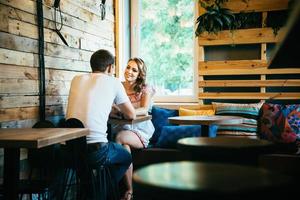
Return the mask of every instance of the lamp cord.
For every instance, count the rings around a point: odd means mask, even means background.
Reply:
[[[105,18],[106,13],[106,9],[105,4],[106,0],[102,0],[100,4],[101,19],[102,20],[106,19]]]
[[[63,26],[63,21],[62,14],[60,6],[60,4],[57,5],[59,6],[54,6],[54,30],[58,35],[63,42],[66,46],[69,46],[63,35],[60,33],[62,32],[60,32]],[[60,26],[58,29],[57,23],[58,24],[57,21],[57,12],[59,12],[60,20]]]

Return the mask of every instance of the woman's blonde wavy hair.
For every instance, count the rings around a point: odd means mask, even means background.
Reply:
[[[146,76],[147,68],[143,60],[140,58],[134,57],[136,58],[132,58],[127,62],[134,61],[137,65],[139,70],[139,74],[136,80],[136,82],[134,88],[133,88],[135,92],[139,93],[146,84]]]

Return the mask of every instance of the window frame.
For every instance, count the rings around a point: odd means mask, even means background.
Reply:
[[[160,96],[154,95],[154,102],[162,102],[166,103],[167,102],[171,103],[178,102],[186,102],[184,103],[190,102],[192,103],[199,102],[198,95],[199,91],[198,86],[198,67],[199,49],[197,41],[198,41],[196,37],[193,37],[194,48],[193,49],[193,68],[194,73],[193,76],[193,94],[188,96]],[[141,5],[139,0],[131,0],[130,3],[130,46],[131,44],[130,51],[130,57],[139,57],[140,35],[140,31],[138,31],[140,27],[139,11],[141,10]],[[194,1],[194,16],[193,23],[195,20],[196,16],[198,16],[199,11],[199,7],[197,1]],[[122,73],[127,65],[120,62],[118,68],[118,73],[122,78]],[[123,39],[119,41],[124,41],[124,32],[119,30],[125,30],[123,26],[123,28],[118,27],[119,31],[117,34],[119,38]],[[118,9],[119,16],[125,16],[124,6],[122,8],[123,10]],[[120,56],[122,51],[126,48],[122,47],[122,49],[117,49]],[[194,22],[194,30],[196,29],[196,24]]]

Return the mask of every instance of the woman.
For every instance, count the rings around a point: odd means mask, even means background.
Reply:
[[[143,60],[139,58],[133,58],[128,61],[128,63],[124,73],[125,81],[123,84],[127,94],[136,111],[136,115],[147,115],[151,107],[152,97],[155,92],[151,87],[146,84],[146,73],[147,69]],[[148,146],[149,140],[152,136],[154,132],[154,127],[150,119],[149,120],[132,125],[125,125],[114,128],[113,132],[118,132],[115,139],[117,143],[121,144],[130,152],[131,152],[130,148],[145,148]],[[132,199],[133,190],[132,185],[132,174],[133,168],[132,163],[125,175],[125,181],[127,188],[123,199],[127,200]]]

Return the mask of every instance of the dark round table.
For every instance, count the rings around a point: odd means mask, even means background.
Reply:
[[[276,197],[287,197],[284,195],[289,195],[295,191],[293,180],[290,177],[255,167],[228,164],[210,163],[186,161],[180,162],[170,162],[154,164],[141,168],[135,171],[133,177],[135,189],[143,192],[144,196],[153,199],[238,199],[251,199]]]
[[[214,138],[200,137],[195,137],[185,138],[178,140],[177,145],[179,149],[185,152],[189,155],[191,160],[200,160],[222,162],[231,162],[241,164],[246,164],[257,165],[259,155],[276,152],[278,146],[274,143],[266,140],[257,139],[245,138],[236,137],[232,136],[233,137],[218,137]]]

